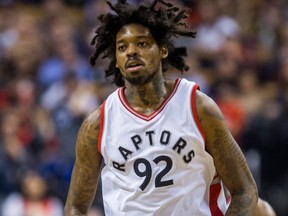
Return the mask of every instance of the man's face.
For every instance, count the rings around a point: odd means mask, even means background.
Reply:
[[[139,24],[127,24],[120,29],[116,36],[116,59],[117,61],[116,66],[120,69],[121,73],[125,79],[130,83],[134,85],[142,85],[150,81],[157,72],[162,74],[162,68],[161,63],[163,58],[167,57],[167,50],[165,46],[160,48],[152,36],[150,30],[146,27]]]

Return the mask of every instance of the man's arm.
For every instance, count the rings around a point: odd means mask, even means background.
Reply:
[[[196,103],[197,113],[206,138],[206,148],[213,158],[217,172],[225,185],[231,194],[231,202],[225,215],[235,215],[240,216],[252,215],[253,211],[257,204],[258,194],[256,184],[249,169],[245,158],[241,150],[228,129],[224,118],[220,110],[214,101],[206,95],[197,90],[196,95]]]
[[[65,216],[85,216],[93,201],[97,187],[100,173],[101,163],[102,157],[99,153],[97,148],[100,123],[100,108],[89,115],[83,122],[79,130],[77,138],[76,151],[76,158],[72,174],[69,191],[64,211]]]

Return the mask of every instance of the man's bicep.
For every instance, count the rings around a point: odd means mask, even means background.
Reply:
[[[80,168],[84,169],[88,169],[87,171],[99,171],[98,168],[100,169],[100,165],[102,157],[98,151],[98,140],[100,128],[100,121],[99,110],[98,110],[88,116],[83,122],[79,130],[77,138],[76,149],[76,163]],[[89,170],[93,167],[94,169]]]
[[[229,130],[226,123],[221,111],[214,101],[210,98],[202,93],[197,92],[196,103],[198,116],[204,131],[206,139],[206,148],[213,158],[218,173],[226,186],[232,194],[235,190],[242,188],[244,179],[251,179],[249,178],[244,178],[250,175],[246,161],[246,160],[240,148],[234,139]]]
[[[77,138],[76,151],[76,158],[72,174],[69,192],[67,201],[67,205],[75,210],[85,214],[89,207],[90,207],[95,195],[96,190],[100,173],[101,163],[102,158],[97,149],[100,123],[99,111],[97,110],[85,119],[80,128],[78,134]]]

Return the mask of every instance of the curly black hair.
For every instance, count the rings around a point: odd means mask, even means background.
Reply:
[[[187,71],[189,68],[182,57],[187,56],[187,51],[185,47],[175,47],[172,39],[170,38],[179,36],[192,37],[196,37],[196,31],[190,31],[187,26],[182,20],[188,18],[186,9],[181,9],[163,0],[155,0],[152,2],[143,1],[139,6],[128,4],[126,0],[119,0],[113,5],[110,1],[106,0],[107,3],[114,13],[103,14],[98,17],[101,24],[95,31],[96,34],[91,41],[91,45],[95,46],[95,51],[90,60],[91,65],[95,65],[97,58],[101,55],[103,59],[108,57],[111,61],[108,67],[105,71],[105,78],[114,74],[114,78],[113,82],[118,86],[124,86],[124,81],[119,69],[116,66],[116,59],[115,55],[116,49],[116,36],[118,32],[124,25],[132,23],[137,23],[149,28],[152,35],[158,45],[165,44],[168,48],[168,57],[163,60],[163,70],[164,72],[169,64],[182,72]],[[157,3],[161,3],[163,7],[158,7]]]

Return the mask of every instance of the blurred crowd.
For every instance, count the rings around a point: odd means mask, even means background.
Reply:
[[[116,87],[104,77],[107,60],[99,60],[94,68],[89,65],[89,58],[93,51],[90,42],[98,22],[98,15],[109,10],[104,0],[0,0],[0,188],[0,216],[18,216],[22,215],[37,216],[47,215],[61,216],[69,185],[71,172],[75,157],[75,144],[77,132],[84,117],[95,108],[100,105],[110,92],[114,91]],[[180,38],[175,40],[176,45],[187,47],[189,55],[186,60],[191,69],[183,74],[171,68],[166,73],[167,78],[184,77],[198,83],[203,91],[213,98],[220,107],[235,138],[244,152],[258,185],[260,196],[270,202],[279,216],[288,215],[288,169],[287,165],[288,141],[288,1],[281,0],[172,0],[176,5],[189,7],[188,27],[197,31],[197,39]],[[102,209],[101,190],[99,190],[89,216],[103,216]],[[136,5],[141,0],[129,0]]]

